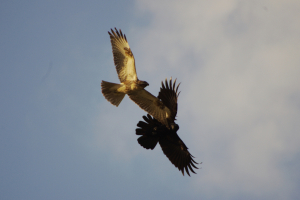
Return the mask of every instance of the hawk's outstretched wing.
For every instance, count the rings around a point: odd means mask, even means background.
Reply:
[[[173,124],[175,128],[168,129],[168,128],[153,118],[148,114],[147,116],[142,116],[145,121],[140,121],[137,125],[139,128],[136,129],[136,135],[142,135],[138,139],[139,144],[145,148],[153,150],[158,142],[160,145],[164,153],[169,159],[182,173],[184,176],[184,170],[190,176],[189,170],[195,174],[194,168],[198,169],[194,164],[198,164],[193,158],[193,157],[188,150],[186,146],[176,133],[179,128],[177,124]]]
[[[174,122],[177,112],[177,101],[179,93],[178,92],[179,83],[175,89],[176,79],[172,85],[172,79],[170,79],[169,84],[166,78],[165,83],[165,85],[162,81],[162,86],[159,93],[158,97],[153,96],[152,94],[145,90],[141,90],[137,92],[133,92],[128,94],[131,100],[132,100],[141,108],[147,112],[160,122],[169,128],[169,124],[173,122]]]
[[[146,90],[145,89],[139,91],[128,94],[128,95],[130,98],[132,100],[141,108],[147,112],[162,123],[168,126],[168,122],[167,118],[171,115],[170,109],[165,106],[158,98],[154,96]]]
[[[110,32],[112,33],[108,32],[110,36],[114,61],[116,68],[120,81],[120,82],[124,82],[127,80],[131,81],[132,80],[137,80],[137,77],[135,65],[135,60],[128,43],[125,34],[123,34],[121,30],[118,31],[115,27],[115,32],[112,28]]]

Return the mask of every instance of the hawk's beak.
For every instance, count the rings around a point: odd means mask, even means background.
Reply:
[[[143,83],[142,84],[146,86],[144,87],[149,86],[148,82],[144,81],[143,81]]]

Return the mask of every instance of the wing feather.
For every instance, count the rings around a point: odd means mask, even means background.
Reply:
[[[132,52],[126,38],[125,33],[124,36],[121,30],[118,31],[115,27],[115,32],[112,28],[111,31],[112,32],[108,32],[110,36],[114,61],[120,82],[125,82],[126,80],[135,81],[137,80],[137,77],[135,65],[135,60]]]
[[[178,88],[180,84],[180,83],[178,84],[176,88],[175,87],[177,78],[172,84],[172,77],[169,82],[165,78],[165,83],[162,82],[162,87],[161,85],[160,91],[158,97],[163,103],[166,107],[168,107],[171,112],[171,114],[169,117],[170,121],[174,122],[175,119],[177,114],[177,102],[180,91],[178,94]]]
[[[130,98],[132,100],[141,108],[147,112],[160,122],[166,126],[168,127],[168,122],[167,118],[171,115],[170,109],[163,104],[158,98],[154,96],[146,90],[144,89],[128,94],[128,95]]]
[[[190,176],[189,170],[194,173],[196,174],[192,167],[199,169],[193,164],[199,164],[193,160],[193,157],[188,150],[188,149],[181,140],[178,136],[174,138],[166,137],[162,137],[159,141],[159,143],[161,147],[164,154],[168,157],[172,164],[174,164],[178,169],[184,176],[184,170]]]

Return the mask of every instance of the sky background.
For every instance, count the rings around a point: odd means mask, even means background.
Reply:
[[[151,0],[71,1],[62,0],[40,1],[10,1],[2,0],[0,6],[0,199],[6,200],[75,199],[229,199],[261,199],[265,200],[284,199],[298,199],[300,195],[300,43],[300,2],[296,0],[210,1]],[[119,82],[113,62],[108,31],[114,27],[120,28],[125,33],[135,57],[138,77],[150,84],[146,89],[154,95],[158,94],[161,81],[172,76],[181,82],[177,120],[180,127],[178,134],[188,147],[197,162],[203,162],[191,177],[184,176],[169,162],[158,145],[153,151],[142,148],[137,142],[136,125],[145,113],[126,96],[117,109],[102,97],[100,85],[101,81]]]

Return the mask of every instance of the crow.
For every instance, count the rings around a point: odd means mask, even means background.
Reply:
[[[189,170],[196,174],[192,167],[199,169],[194,165],[198,163],[192,158],[194,158],[189,152],[187,147],[184,143],[180,138],[177,133],[179,126],[175,123],[172,124],[170,129],[169,129],[154,118],[152,118],[148,113],[147,116],[143,116],[144,121],[139,121],[137,125],[139,128],[136,129],[136,135],[141,135],[137,140],[140,145],[145,148],[153,150],[158,142],[161,147],[164,154],[168,157],[172,164],[174,164],[182,173],[184,176],[184,169],[189,176],[190,176]]]
[[[177,134],[179,127],[174,121],[177,114],[177,104],[179,93],[178,92],[179,83],[175,89],[176,79],[172,84],[172,79],[168,82],[166,78],[165,83],[162,83],[159,94],[157,98],[161,100],[162,104],[168,108],[172,117],[167,126],[155,118],[152,118],[148,113],[147,116],[143,116],[144,121],[139,121],[137,125],[139,128],[136,129],[136,135],[141,135],[138,139],[138,143],[144,148],[153,150],[158,143],[159,143],[164,153],[169,159],[182,173],[184,176],[184,169],[189,176],[190,176],[189,170],[195,173],[192,167],[199,169],[194,165],[198,163],[192,158],[194,158],[189,152],[187,147]]]

